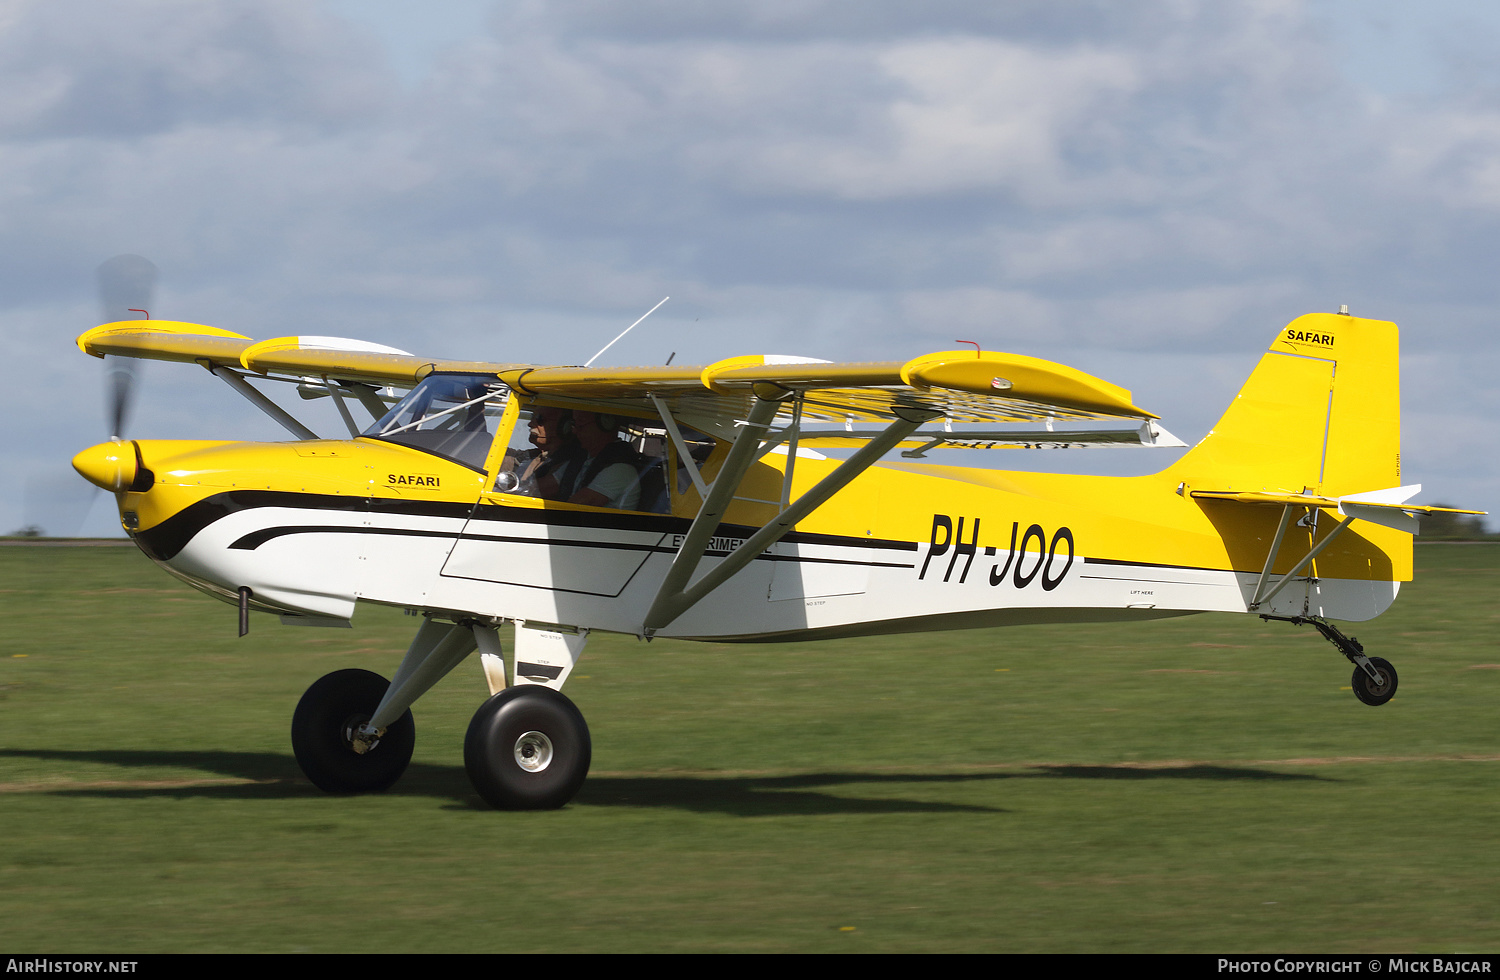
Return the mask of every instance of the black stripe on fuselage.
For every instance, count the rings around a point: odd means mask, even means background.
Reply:
[[[1165,563],[1155,563],[1136,561],[1087,557],[1082,559],[1085,564],[1105,565],[1132,568],[1144,568],[1220,572],[1238,572],[1238,570],[1221,568]]]
[[[231,490],[212,495],[192,504],[151,528],[135,532],[133,537],[147,555],[159,561],[170,561],[203,529],[235,513],[266,507],[284,507],[360,513],[369,511],[370,499],[362,496],[329,495],[298,492],[259,490]],[[463,505],[438,504],[456,510],[455,516],[463,517],[469,508]],[[415,502],[431,506],[436,502]]]
[[[468,521],[462,538],[475,540],[528,541],[536,540],[484,533],[483,524],[542,524],[550,526],[686,534],[692,522],[685,517],[629,512],[588,512],[563,509],[510,507],[486,504],[479,506],[455,502],[360,497],[271,490],[230,490],[200,500],[154,527],[134,534],[137,544],[152,558],[165,562],[176,556],[201,530],[232,514],[259,508],[285,508],[392,516],[440,517]],[[253,550],[272,538],[299,533],[364,533],[459,538],[456,533],[425,530],[332,525],[326,526],[294,525],[263,529],[245,535],[229,546],[238,550]],[[920,546],[915,542],[794,531],[781,540],[792,543],[916,552]],[[666,550],[655,546],[576,540],[543,543],[649,551]],[[715,532],[715,537],[745,540],[760,529],[751,526],[723,524]],[[886,565],[882,563],[805,558],[813,562]],[[729,550],[708,549],[708,556],[727,554]],[[764,556],[776,560],[797,560],[786,556]]]
[[[288,525],[262,529],[246,534],[229,545],[232,550],[254,550],[270,540],[291,535],[310,533],[371,534],[423,537],[458,538],[467,541],[479,541],[537,545],[549,547],[571,547],[670,554],[676,554],[676,548],[659,545],[592,540],[579,538],[543,538],[509,535],[464,533],[456,537],[452,532],[396,528],[380,528],[340,525]],[[914,569],[915,563],[879,562],[844,559],[762,554],[756,560],[787,561],[802,564],[827,564]],[[705,557],[720,557],[730,555],[732,550],[708,548],[704,552]]]

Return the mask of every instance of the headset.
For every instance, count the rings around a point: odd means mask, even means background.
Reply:
[[[596,424],[604,431],[612,435],[617,435],[624,426],[625,418],[615,415],[594,412]],[[575,429],[574,415],[572,410],[564,409],[559,416],[558,427],[560,435],[566,437],[572,435]],[[538,407],[532,411],[540,411],[544,407]]]
[[[559,434],[565,437],[572,434],[574,427],[572,410],[562,409],[558,417],[558,426]],[[533,422],[537,417],[538,413],[545,410],[551,406],[539,406],[532,409],[530,418]],[[530,426],[530,420],[526,425]]]

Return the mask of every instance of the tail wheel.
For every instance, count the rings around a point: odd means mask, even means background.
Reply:
[[[591,742],[585,719],[573,703],[559,692],[542,686],[525,685],[508,688],[486,701],[474,715],[465,738],[464,756],[467,773],[476,791],[487,802],[498,809],[554,809],[569,803],[584,782],[591,762]]]
[[[1355,695],[1364,704],[1375,706],[1383,705],[1390,700],[1396,692],[1398,683],[1397,673],[1392,665],[1383,658],[1371,657],[1369,662],[1381,679],[1373,680],[1361,666],[1356,665],[1351,683]]]
[[[389,687],[389,682],[378,674],[360,669],[347,669],[328,674],[312,684],[299,702],[292,721],[292,745],[297,762],[308,779],[322,791],[349,793],[385,791],[401,777],[410,762],[415,742],[414,720],[409,710],[387,728],[384,734],[363,753],[356,752],[352,735],[369,720]]]

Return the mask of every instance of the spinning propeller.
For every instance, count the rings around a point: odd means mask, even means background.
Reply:
[[[105,404],[108,441],[87,449],[75,457],[74,468],[94,485],[117,492],[128,488],[138,471],[134,445],[123,438],[134,395],[136,376],[132,360],[108,355],[105,360]],[[75,475],[56,471],[35,472],[26,480],[23,509],[27,525],[18,533],[34,535],[76,536],[83,528],[99,494],[80,485]],[[148,318],[157,274],[156,266],[141,256],[126,254],[113,257],[98,267],[97,276],[102,322]]]
[[[158,269],[148,260],[138,255],[124,254],[113,257],[99,266],[97,274],[103,322],[149,318]],[[133,400],[136,376],[132,359],[110,355],[105,357],[108,434],[114,440],[122,439],[126,420]]]
[[[141,471],[138,447],[122,437],[135,392],[136,370],[130,359],[106,355],[106,418],[110,440],[84,450],[73,458],[73,467],[90,482],[106,490],[118,493],[129,489]],[[109,259],[98,268],[98,278],[103,322],[148,319],[157,272],[156,267],[142,256],[125,254]]]

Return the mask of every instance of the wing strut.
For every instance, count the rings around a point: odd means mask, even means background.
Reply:
[[[336,382],[330,382],[327,375],[323,375],[322,379],[327,390],[332,397],[337,409],[349,432],[351,439],[358,437],[360,432],[344,400],[342,385]]]
[[[687,447],[679,429],[667,406],[654,393],[648,396],[657,410],[670,437],[677,451],[679,463],[685,468],[699,493],[701,498],[707,499],[709,491]]]
[[[862,473],[919,426],[941,416],[941,412],[921,408],[895,407],[896,420],[780,513],[690,587],[689,582],[736,489],[752,462],[761,439],[788,393],[780,398],[758,398],[747,422],[728,455],[644,619],[643,630],[648,637],[668,625],[787,534],[801,520]]]
[[[204,364],[210,372],[224,381],[286,429],[299,440],[317,440],[318,435],[299,422],[247,382],[241,374],[221,366],[209,364]]]

